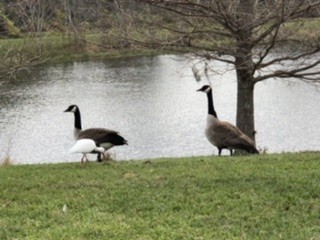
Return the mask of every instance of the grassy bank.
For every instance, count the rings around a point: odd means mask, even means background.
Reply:
[[[0,57],[10,64],[29,59],[36,59],[48,64],[75,61],[83,61],[93,59],[102,59],[119,57],[124,56],[128,57],[131,56],[152,54],[153,52],[150,50],[137,47],[132,48],[119,46],[116,41],[119,41],[120,35],[115,35],[110,37],[106,40],[102,39],[106,36],[99,34],[88,34],[77,40],[75,38],[72,34],[63,34],[59,35],[55,34],[49,34],[49,35],[36,38],[32,37],[29,37],[17,39],[0,39]]]
[[[169,52],[159,48],[148,48],[141,45],[135,44],[128,39],[124,38],[120,30],[115,27],[104,32],[84,32],[77,35],[71,32],[45,32],[37,35],[35,34],[26,35],[22,38],[0,39],[0,59],[4,68],[10,68],[17,65],[28,66],[66,62],[106,59],[120,57],[141,56],[159,54]],[[305,40],[311,43],[319,41],[319,33],[318,29],[320,18],[302,20],[285,24],[280,35],[289,35],[301,40]],[[145,32],[146,26],[135,29],[131,29],[130,36],[139,41],[144,42],[151,41]],[[172,35],[167,31],[158,29],[159,30],[153,30],[156,37],[165,41]],[[227,39],[216,39],[216,41],[221,41],[221,44],[226,44]],[[204,42],[204,49],[209,43]]]
[[[147,161],[114,162],[107,164],[90,163],[84,167],[77,163],[16,166],[0,166],[0,216],[0,239],[320,239],[320,153],[310,153],[267,155],[240,157],[204,157],[173,159],[162,159]]]
[[[0,58],[1,62],[0,71],[0,83],[2,79],[6,81],[16,77],[25,77],[32,72],[33,67],[53,64],[58,63],[64,63],[76,61],[101,60],[123,57],[144,56],[159,54],[164,53],[164,52],[158,49],[154,50],[141,47],[122,44],[119,44],[119,39],[122,39],[120,33],[115,34],[107,37],[102,34],[94,33],[83,35],[78,39],[71,33],[58,34],[54,33],[44,34],[40,37],[29,37],[10,39],[0,39]]]

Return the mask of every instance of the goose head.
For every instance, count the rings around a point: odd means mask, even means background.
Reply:
[[[196,91],[206,92],[204,93],[209,93],[211,91],[211,87],[209,85],[205,85],[203,86],[199,89]]]
[[[77,105],[71,105],[63,112],[73,112],[74,113],[79,109]]]

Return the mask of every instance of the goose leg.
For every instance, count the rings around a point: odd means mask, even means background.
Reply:
[[[218,148],[218,152],[219,156],[221,156],[222,148]]]
[[[102,153],[103,159],[103,160],[108,161],[112,159],[108,159],[106,155],[107,151],[105,151]]]
[[[233,154],[233,149],[230,149],[230,156],[234,155]]]
[[[97,161],[100,162],[102,162],[101,153],[99,152],[97,157]]]
[[[87,164],[89,161],[85,153],[85,158]]]

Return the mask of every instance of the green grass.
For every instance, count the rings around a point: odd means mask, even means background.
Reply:
[[[320,239],[320,152],[308,153],[231,157],[201,157],[174,159],[161,159],[146,161],[114,162],[107,164],[90,163],[83,167],[78,163],[5,166],[0,167],[0,239],[212,239]]]

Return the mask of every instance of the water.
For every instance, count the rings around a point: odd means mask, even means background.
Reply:
[[[196,82],[191,71],[191,62],[176,56],[166,55],[162,56],[112,60],[105,62],[80,62],[40,68],[29,78],[2,85],[0,96],[0,160],[9,155],[14,164],[48,163],[80,161],[81,155],[68,155],[68,151],[74,143],[73,134],[73,114],[62,112],[71,104],[77,104],[81,111],[83,128],[96,127],[104,127],[119,131],[129,142],[129,146],[121,146],[110,149],[112,156],[117,160],[146,159],[160,157],[196,156],[217,154],[217,150],[208,143],[203,134],[206,122],[207,100],[203,93],[195,91],[207,82]],[[255,85],[255,114],[257,147],[270,153],[312,150],[320,150],[320,88],[298,81],[280,81],[270,80]],[[214,99],[219,118],[235,124],[236,92],[236,83],[234,71],[224,71],[227,67],[219,63],[215,67],[223,71],[223,75],[212,76]],[[89,159],[96,159],[92,154]]]

